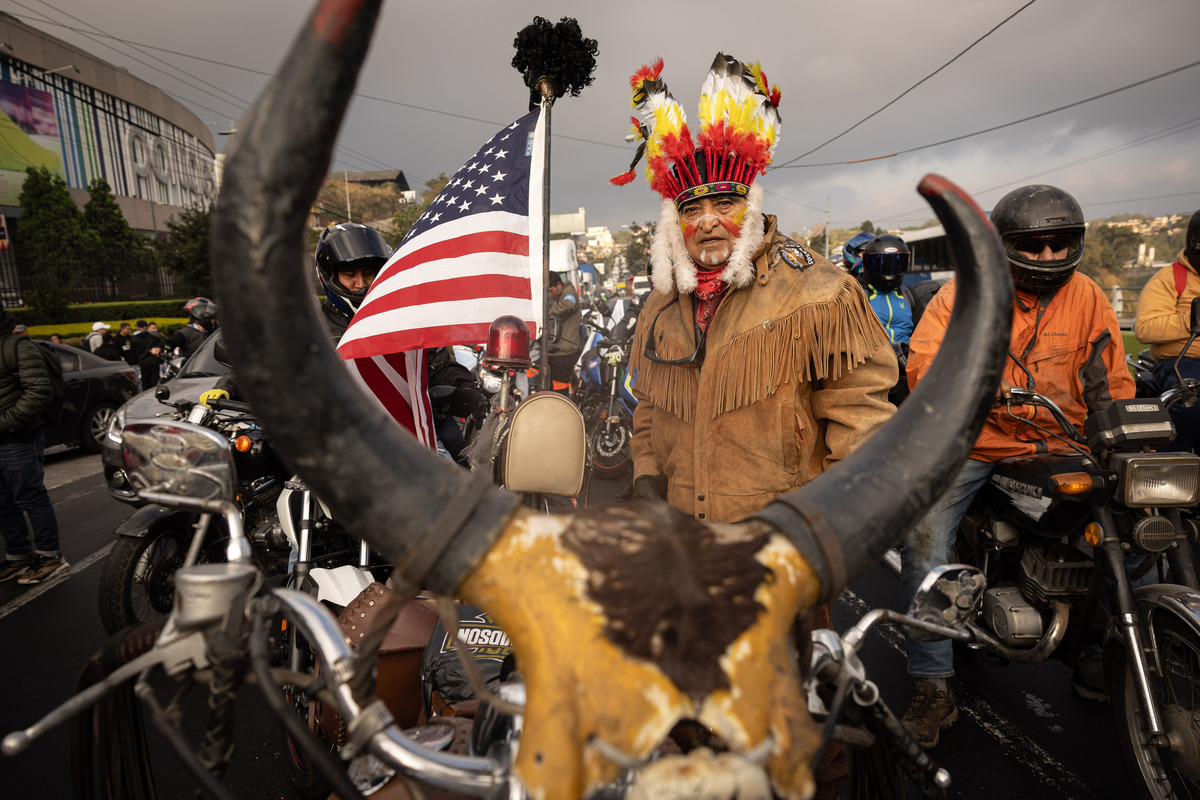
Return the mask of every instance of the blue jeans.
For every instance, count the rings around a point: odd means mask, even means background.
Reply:
[[[975,460],[967,460],[950,486],[908,535],[900,551],[902,561],[901,576],[901,593],[902,609],[908,609],[920,584],[930,570],[949,561],[950,550],[955,541],[958,524],[977,494],[993,471],[994,463]],[[919,642],[909,639],[908,644],[908,673],[917,678],[947,678],[954,674],[952,645],[951,641]]]
[[[3,537],[8,559],[28,557],[33,549],[45,555],[59,554],[59,535],[56,517],[47,491],[44,485],[44,437],[40,431],[38,437],[33,443],[0,444],[0,533]],[[31,547],[25,518],[26,514],[33,529],[33,543]]]
[[[1178,436],[1169,444],[1159,449],[1164,451],[1183,452],[1192,451],[1200,437],[1200,399],[1189,408],[1180,403],[1173,405],[1169,411]],[[1171,357],[1156,363],[1154,370],[1154,380],[1160,391],[1164,391],[1177,383],[1174,367],[1175,358]],[[1179,371],[1183,378],[1200,379],[1200,360],[1185,356],[1180,360]]]

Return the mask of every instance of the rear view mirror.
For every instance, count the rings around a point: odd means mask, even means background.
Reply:
[[[199,500],[233,500],[235,471],[227,439],[213,431],[186,422],[161,422],[134,423],[125,427],[122,437],[122,453],[126,475],[133,490],[140,494],[144,491]]]

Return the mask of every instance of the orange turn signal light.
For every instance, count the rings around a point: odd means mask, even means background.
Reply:
[[[250,451],[253,445],[251,438],[245,435],[240,435],[234,439],[233,446],[238,452],[245,453]]]
[[[1093,477],[1086,473],[1080,472],[1076,473],[1062,473],[1051,476],[1055,492],[1061,494],[1085,494],[1092,491],[1094,487]]]
[[[1094,522],[1090,522],[1085,526],[1084,533],[1085,540],[1093,547],[1098,547],[1102,539],[1102,532],[1100,526]]]

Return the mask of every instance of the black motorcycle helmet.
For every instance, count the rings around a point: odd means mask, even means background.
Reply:
[[[185,305],[185,310],[189,317],[189,322],[198,324],[210,333],[216,328],[218,308],[216,303],[205,297],[197,297],[188,301]]]
[[[887,293],[896,290],[900,285],[911,263],[911,254],[909,249],[900,237],[886,234],[875,237],[861,249],[861,269],[867,283],[879,291]]]
[[[331,305],[348,316],[353,316],[357,311],[369,288],[353,291],[346,289],[337,278],[338,270],[361,269],[372,270],[377,273],[392,254],[392,249],[378,232],[364,225],[356,223],[342,223],[326,228],[322,233],[315,252],[315,265],[318,278]]]
[[[1001,238],[1009,261],[1011,275],[1017,288],[1038,294],[1059,288],[1070,280],[1081,259],[1086,225],[1081,207],[1070,194],[1056,187],[1047,185],[1029,185],[1014,190],[1000,199],[992,210],[991,221]],[[1066,250],[1065,258],[1043,261],[1029,258],[1025,253],[1041,253],[1048,245],[1052,251]]]
[[[1185,243],[1185,254],[1189,262],[1194,270],[1200,271],[1200,209],[1192,217],[1188,225]]]

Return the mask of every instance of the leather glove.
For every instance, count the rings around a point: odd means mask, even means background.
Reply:
[[[668,478],[662,474],[652,476],[648,475],[637,476],[634,481],[633,486],[632,499],[639,500],[665,501],[667,497]]]

